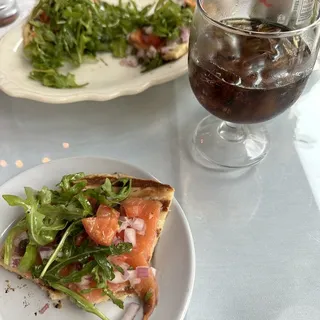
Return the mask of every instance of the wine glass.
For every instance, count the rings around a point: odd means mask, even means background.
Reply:
[[[7,25],[15,21],[19,15],[18,7],[16,1],[17,0],[0,0],[0,27]]]
[[[192,147],[194,158],[203,165],[210,168],[224,167],[231,168],[243,168],[256,164],[264,158],[269,148],[269,138],[265,127],[259,123],[264,122],[280,114],[296,102],[303,90],[315,64],[319,50],[320,22],[317,15],[310,16],[308,21],[305,14],[303,23],[297,23],[303,18],[294,11],[294,1],[264,0],[197,0],[197,5],[194,15],[189,44],[189,80],[194,94],[202,106],[212,114],[199,123],[193,136]]]

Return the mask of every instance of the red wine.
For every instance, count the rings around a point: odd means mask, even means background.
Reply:
[[[199,102],[210,112],[223,120],[238,123],[255,123],[268,120],[281,113],[288,108],[298,99],[302,92],[313,67],[310,50],[306,44],[299,37],[273,38],[261,38],[232,34],[217,27],[211,26],[199,35],[194,44],[191,39],[189,58],[189,78],[192,89]],[[228,25],[240,29],[264,32],[271,32],[288,31],[287,27],[258,20],[230,19],[222,22]]]

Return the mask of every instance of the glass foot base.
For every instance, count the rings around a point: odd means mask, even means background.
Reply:
[[[211,115],[202,120],[198,125],[194,134],[192,144],[192,151],[194,159],[203,166],[215,169],[220,167],[229,168],[242,168],[249,167],[258,163],[265,157],[269,149],[269,137],[265,128],[260,125],[237,125],[222,121]]]
[[[0,3],[0,27],[2,27],[8,25],[12,23],[18,18],[19,14],[18,8],[15,1],[8,1],[8,3],[1,5]]]

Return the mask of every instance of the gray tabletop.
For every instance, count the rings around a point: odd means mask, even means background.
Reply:
[[[320,217],[318,205],[320,200],[320,94],[320,69],[318,64],[302,97],[294,107],[268,124],[272,142],[271,151],[262,163],[246,172],[220,173],[204,169],[195,163],[189,153],[190,138],[197,124],[207,113],[196,101],[190,89],[186,75],[165,85],[154,87],[139,95],[121,98],[104,103],[86,102],[67,105],[50,105],[24,100],[11,98],[0,92],[0,183],[33,166],[55,159],[82,155],[114,157],[138,165],[176,188],[176,197],[184,209],[194,236],[197,260],[197,267],[195,287],[187,318],[199,320],[311,320],[320,319]]]

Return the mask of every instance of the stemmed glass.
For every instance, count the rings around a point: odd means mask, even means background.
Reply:
[[[200,104],[212,114],[201,121],[197,127],[192,141],[193,153],[197,161],[207,167],[214,168],[218,166],[233,168],[247,167],[256,164],[264,158],[269,148],[269,138],[265,127],[258,123],[264,122],[280,114],[295,103],[301,94],[313,69],[319,49],[320,21],[312,18],[303,28],[293,23],[290,15],[294,14],[291,6],[273,6],[268,12],[258,6],[266,6],[266,1],[230,0],[198,0],[192,25],[189,46],[189,80],[193,91]]]
[[[16,1],[17,0],[0,0],[0,27],[7,25],[15,21],[17,18],[19,14],[18,7]]]

